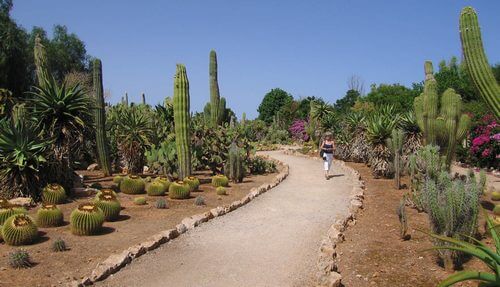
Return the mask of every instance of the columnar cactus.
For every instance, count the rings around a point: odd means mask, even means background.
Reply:
[[[470,124],[470,117],[461,113],[461,104],[462,106],[461,96],[452,89],[447,89],[440,98],[437,92],[437,83],[434,77],[433,72],[432,62],[426,60],[425,67],[425,71],[426,77],[424,87],[424,92],[414,100],[414,107],[419,127],[423,131],[425,144],[440,145],[442,154],[446,155],[446,162],[449,166],[454,155],[457,143],[463,139]]]
[[[482,98],[498,118],[500,118],[500,87],[494,76],[484,51],[478,19],[476,12],[472,7],[464,7],[460,16],[460,34],[464,59],[470,75]]]
[[[106,136],[105,115],[105,106],[103,93],[102,70],[102,64],[100,59],[94,59],[93,64],[93,85],[94,93],[96,101],[95,116],[96,136],[96,143],[98,154],[99,159],[99,163],[103,172],[105,176],[109,176],[111,173],[111,163],[109,155],[110,154],[107,140]]]
[[[179,178],[185,178],[191,174],[191,162],[190,139],[190,107],[189,84],[185,66],[181,64],[178,64],[174,81],[174,95],[173,99],[174,103],[174,120],[178,160],[179,172]]]
[[[145,105],[146,105],[146,98],[145,93],[142,93],[141,96],[142,100],[142,104]]]
[[[245,170],[244,169],[243,161],[244,161],[241,150],[233,141],[229,150],[228,160],[224,168],[225,173],[229,179],[235,182],[242,182],[244,175]]]
[[[218,122],[220,125],[224,121],[226,112],[226,99],[223,97],[221,97],[219,102],[218,117]]]
[[[402,130],[398,129],[393,129],[391,138],[388,141],[388,146],[391,148],[393,156],[393,163],[395,175],[394,176],[396,189],[401,189],[401,179],[402,161],[401,161],[403,142],[404,134]]]
[[[46,55],[45,48],[41,42],[41,39],[38,34],[35,39],[34,52],[37,80],[38,84],[40,87],[44,87],[45,83],[49,76],[47,59]]]
[[[243,127],[246,123],[246,114],[247,113],[243,112],[241,120],[241,124]]]
[[[212,126],[216,126],[220,123],[219,119],[220,119],[219,111],[220,113],[219,106],[220,98],[218,82],[217,59],[216,52],[213,50],[211,50],[210,53],[209,71],[210,89],[210,107],[211,111],[210,113]]]

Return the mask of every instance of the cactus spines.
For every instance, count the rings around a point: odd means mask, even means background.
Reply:
[[[218,116],[218,123],[221,124],[222,124],[225,118],[226,112],[226,99],[223,97],[221,97],[219,101]]]
[[[70,217],[71,232],[76,235],[93,235],[100,231],[102,227],[105,217],[103,211],[94,204],[92,203],[83,203],[73,210]]]
[[[191,173],[191,162],[190,139],[190,107],[189,84],[185,66],[181,64],[177,64],[176,74],[174,80],[174,95],[173,99],[174,103],[174,119],[177,151],[179,171],[179,178],[183,178],[189,176]]]
[[[109,155],[109,149],[107,140],[106,135],[106,123],[105,108],[102,77],[102,64],[100,59],[94,59],[93,64],[93,86],[94,94],[96,102],[95,115],[96,139],[96,143],[98,154],[99,162],[105,177],[111,175],[111,163]]]
[[[55,204],[59,204],[63,203],[66,199],[66,194],[64,189],[61,185],[53,183],[54,184],[48,184],[42,191],[42,201],[45,203]]]
[[[472,7],[466,7],[462,9],[459,22],[460,28],[460,34],[464,59],[470,75],[481,96],[488,106],[493,111],[497,118],[500,118],[500,87],[494,76],[484,51],[480,29],[476,12]]]
[[[97,192],[94,200],[99,200],[99,197],[102,195],[110,195],[115,197],[117,196],[115,191],[113,189],[105,188],[103,189],[102,189]]]
[[[120,191],[126,194],[141,194],[145,192],[145,183],[141,177],[135,175],[131,175],[124,178],[123,178],[119,185],[120,189]]]
[[[4,224],[2,228],[2,234],[4,242],[10,245],[17,246],[21,245],[25,245],[33,243],[38,237],[38,230],[36,225],[31,217],[25,214],[15,214],[7,219]]]
[[[236,183],[242,181],[244,177],[244,171],[245,173],[243,160],[244,161],[241,150],[233,141],[229,149],[229,153],[228,160],[224,168],[225,173],[230,180]]]
[[[172,183],[171,183],[169,187],[169,197],[172,199],[186,199],[190,197],[190,186],[186,183],[183,181],[176,181]]]
[[[396,190],[401,188],[401,172],[403,165],[401,160],[403,143],[404,134],[402,130],[398,129],[394,129],[392,132],[392,135],[390,139],[388,139],[388,145],[391,149],[393,154],[394,178],[395,186]]]
[[[1,207],[0,208],[0,225],[3,225],[6,220],[10,217],[16,214],[26,213],[26,211],[22,209],[8,203]]]
[[[36,69],[37,81],[38,85],[43,88],[45,85],[45,83],[49,76],[47,59],[46,55],[45,48],[41,42],[41,39],[38,34],[35,39],[34,52],[34,56]]]
[[[198,190],[200,183],[199,179],[193,176],[185,177],[183,181],[189,185],[190,189],[190,191],[194,191]]]
[[[95,200],[94,205],[101,209],[104,214],[105,220],[106,221],[114,221],[118,219],[121,210],[121,206],[120,203],[114,195],[110,193],[103,193],[98,196],[97,200]]]
[[[39,227],[56,227],[62,225],[63,221],[63,214],[62,212],[56,205],[52,204],[42,204],[42,205],[37,211],[37,213],[36,222]]]
[[[165,187],[167,191],[171,183],[167,177],[161,176],[159,177],[158,177],[153,181],[155,181],[162,183]]]
[[[164,196],[167,190],[167,186],[162,183],[159,181],[154,181],[149,184],[148,185],[146,190],[148,195],[153,196]]]
[[[225,175],[219,174],[218,175],[214,175],[212,178],[212,185],[215,187],[220,187],[220,186],[224,187],[228,186],[229,180]]]
[[[213,127],[217,126],[220,122],[220,116],[219,114],[220,110],[219,106],[220,98],[218,82],[217,60],[217,56],[215,51],[211,49],[210,54],[209,70],[210,90],[210,107],[211,111],[210,113],[211,119],[211,123]]]
[[[29,254],[26,250],[22,249],[19,249],[9,253],[9,259],[8,261],[10,266],[15,269],[28,268],[32,267],[33,263]]]

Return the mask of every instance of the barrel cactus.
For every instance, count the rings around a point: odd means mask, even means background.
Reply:
[[[145,183],[141,177],[135,175],[131,175],[126,177],[120,182],[120,191],[126,194],[141,194],[145,192]]]
[[[159,177],[157,177],[154,181],[162,183],[165,187],[167,191],[171,183],[167,177],[161,176]]]
[[[0,207],[0,225],[3,225],[6,220],[13,215],[18,214],[22,214],[27,213],[26,209],[23,208],[15,205],[9,204],[2,207]]]
[[[220,186],[216,188],[216,194],[219,195],[227,195],[227,192],[225,187],[221,186]]]
[[[123,176],[118,175],[113,177],[113,182],[114,184],[119,185],[123,179],[125,177]]]
[[[138,197],[134,198],[133,202],[135,203],[133,204],[140,205],[145,205],[147,203],[146,198],[141,196],[142,197]]]
[[[103,211],[93,203],[83,203],[78,206],[78,208],[74,209],[70,216],[71,232],[76,235],[91,235],[95,234],[101,230],[105,217]]]
[[[162,196],[166,194],[167,188],[164,184],[159,181],[154,181],[147,185],[147,194],[151,196]]]
[[[44,203],[55,204],[61,204],[65,202],[66,198],[66,194],[64,189],[61,185],[53,183],[54,184],[48,184],[42,191],[42,200]]]
[[[189,176],[185,178],[182,180],[190,186],[190,190],[193,191],[198,190],[200,183],[199,179],[193,176]]]
[[[190,186],[186,183],[183,181],[176,181],[172,183],[171,184],[169,188],[169,197],[172,199],[186,199],[190,197]]]
[[[98,200],[100,199],[98,198],[102,195],[111,195],[115,197],[117,197],[117,196],[116,192],[113,189],[105,188],[97,192],[95,198],[93,199]]]
[[[219,174],[212,177],[212,184],[214,187],[218,187],[222,186],[223,187],[227,187],[229,182],[229,180],[225,175]]]
[[[104,214],[105,220],[106,221],[113,221],[118,219],[121,210],[121,206],[119,201],[117,200],[116,196],[110,193],[103,193],[98,196],[98,197],[94,202],[95,206],[96,206],[101,209]]]
[[[7,219],[4,224],[2,228],[2,234],[4,242],[10,245],[17,246],[21,245],[25,245],[33,243],[38,237],[38,230],[36,225],[31,217],[25,214],[15,214]]]
[[[37,213],[36,222],[39,227],[56,227],[62,225],[63,221],[63,215],[62,211],[56,206],[57,205],[44,203],[37,211]]]
[[[494,201],[500,201],[500,192],[498,191],[494,191],[492,192],[491,193],[491,199]],[[0,223],[1,225],[1,220]]]

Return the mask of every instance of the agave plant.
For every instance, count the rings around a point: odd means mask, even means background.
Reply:
[[[404,163],[408,163],[409,156],[416,153],[422,146],[423,142],[422,139],[422,135],[418,126],[414,112],[415,111],[408,111],[400,115],[399,127],[403,130],[405,134],[405,138],[403,143],[403,147],[402,160]],[[405,169],[408,170],[408,166],[406,166]]]
[[[368,162],[369,156],[369,146],[368,142],[366,138],[366,117],[362,113],[354,112],[347,115],[345,119],[347,130],[351,137],[346,140],[349,142],[349,153],[352,160],[356,162],[361,162],[365,163]]]
[[[0,187],[1,193],[3,197],[23,196],[30,196],[36,200],[40,200],[40,195],[39,191],[40,185],[39,171],[42,164],[46,162],[44,153],[52,142],[41,137],[31,122],[25,120],[24,112],[19,111],[14,114],[12,119],[0,121],[0,177],[2,184]],[[17,107],[19,110],[23,107]]]
[[[476,258],[483,262],[491,272],[476,271],[468,270],[460,271],[450,276],[443,281],[439,283],[438,287],[448,287],[460,282],[473,280],[481,282],[479,286],[487,287],[488,286],[500,286],[500,239],[496,229],[497,228],[491,219],[485,214],[487,227],[491,234],[496,248],[494,250],[475,238],[469,236],[468,238],[473,244],[462,240],[458,240],[453,238],[434,234],[428,234],[435,239],[446,243],[445,245],[433,247],[432,250],[447,250],[464,253]]]

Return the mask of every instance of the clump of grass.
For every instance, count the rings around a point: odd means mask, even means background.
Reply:
[[[196,206],[201,206],[205,205],[205,200],[203,196],[197,196],[194,203],[195,203]]]
[[[155,206],[158,209],[167,209],[168,207],[167,201],[165,199],[161,198],[156,201]]]
[[[14,251],[9,254],[9,264],[12,268],[17,269],[28,268],[33,266],[29,253],[25,250],[24,249],[20,249],[15,251]]]

